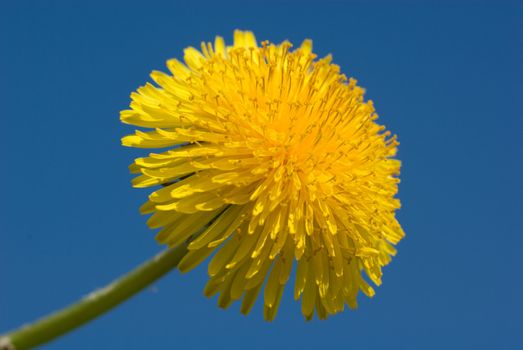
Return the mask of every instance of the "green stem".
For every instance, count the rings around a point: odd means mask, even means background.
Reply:
[[[143,289],[176,267],[187,251],[186,244],[175,248],[164,251],[135,269],[106,286],[91,293],[76,303],[39,320],[34,323],[23,326],[9,333],[0,336],[0,350],[24,350],[36,347],[52,340],[78,327],[108,311]]]

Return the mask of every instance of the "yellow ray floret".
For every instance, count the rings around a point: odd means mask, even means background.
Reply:
[[[242,298],[241,312],[249,312],[263,287],[264,317],[270,321],[275,317],[285,286],[294,267],[296,274],[294,297],[301,300],[303,316],[311,320],[315,311],[320,319],[357,305],[357,295],[360,290],[370,298],[375,294],[367,279],[377,286],[381,283],[382,269],[396,252],[393,246],[405,236],[394,215],[400,204],[396,197],[400,162],[394,159],[398,142],[376,122],[377,117],[372,102],[364,100],[364,90],[340,73],[339,67],[331,63],[331,56],[316,60],[310,39],[294,50],[288,41],[278,45],[263,41],[259,47],[252,32],[234,31],[234,45],[226,46],[222,37],[217,37],[214,43],[202,43],[200,50],[190,47],[185,50],[184,63],[172,58],[167,64],[171,74],[152,72],[151,77],[157,85],[147,84],[132,94],[131,109],[120,112],[124,123],[146,128],[122,139],[124,146],[167,149],[136,160],[130,167],[132,172],[139,174],[132,182],[135,187],[163,186],[153,192],[142,208],[142,213],[153,213],[148,222],[150,228],[162,228],[156,237],[160,243],[174,246],[189,241],[189,251],[178,266],[184,272],[194,268],[216,251],[208,266],[210,279],[205,289],[205,295],[220,294],[218,304],[225,307]]]

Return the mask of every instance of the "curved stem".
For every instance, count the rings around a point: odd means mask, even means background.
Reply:
[[[176,267],[187,251],[187,245],[182,245],[173,249],[169,249],[157,255],[134,270],[114,281],[105,287],[91,293],[76,303],[39,320],[34,323],[23,326],[7,334],[0,336],[0,350],[21,350],[30,349],[50,341],[78,327],[108,311],[143,289]]]

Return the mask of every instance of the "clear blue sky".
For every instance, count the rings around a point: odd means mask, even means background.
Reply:
[[[181,57],[183,48],[219,34],[231,39],[234,28],[253,30],[259,39],[300,41],[311,37],[320,56],[330,52],[346,74],[357,78],[374,101],[382,123],[400,136],[400,157],[403,161],[400,197],[404,205],[398,215],[407,235],[391,265],[385,268],[383,283],[374,299],[361,298],[359,309],[332,317],[327,321],[305,323],[290,293],[285,294],[276,322],[264,323],[259,302],[248,318],[238,313],[238,304],[225,312],[201,294],[207,278],[205,266],[185,276],[174,272],[146,291],[104,317],[44,348],[49,349],[193,349],[216,348],[239,349],[316,348],[361,349],[523,349],[523,282],[521,278],[523,235],[522,176],[523,6],[521,1],[461,1],[384,3],[339,1],[287,2],[282,0],[253,2],[149,1],[115,3],[108,1],[2,1],[0,5],[0,199],[0,333],[68,304],[125,272],[161,250],[137,209],[149,192],[131,188],[127,165],[143,151],[120,147],[120,138],[133,129],[119,123],[118,112],[128,106],[130,92],[145,82],[151,69],[163,69],[166,58]]]

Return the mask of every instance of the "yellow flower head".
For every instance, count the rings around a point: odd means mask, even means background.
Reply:
[[[217,37],[214,43],[201,43],[201,51],[191,47],[185,50],[184,63],[172,58],[166,63],[172,75],[156,71],[150,75],[157,85],[147,84],[132,94],[131,109],[120,112],[122,122],[153,130],[139,131],[122,139],[124,146],[167,149],[136,160],[130,167],[133,173],[140,174],[132,181],[135,187],[163,186],[154,191],[142,208],[142,213],[152,213],[147,225],[161,229],[156,237],[160,243],[173,247],[189,241],[188,252],[178,266],[182,272],[192,269],[216,251],[208,266],[210,278],[204,291],[207,297],[219,293],[218,306],[225,307],[242,298],[241,312],[248,314],[264,284],[264,316],[269,321],[275,317],[283,291],[296,261],[295,299],[301,298],[302,314],[311,320],[315,309],[319,318],[342,311],[345,304],[354,309],[359,290],[371,298],[375,293],[361,273],[376,285],[381,283],[381,267],[389,263],[395,252],[394,246],[404,235],[394,215],[400,204],[396,198],[400,162],[392,158],[396,152],[397,140],[375,122],[377,117],[371,101],[364,101],[364,91],[353,78],[348,80],[332,62],[330,56],[317,60],[310,40],[305,40],[297,50],[287,41],[278,45],[263,41],[259,47],[252,32],[234,31],[234,45],[226,46],[222,37]]]

